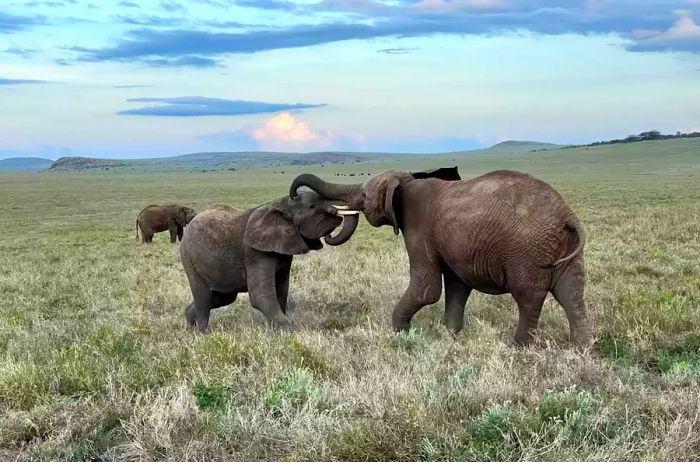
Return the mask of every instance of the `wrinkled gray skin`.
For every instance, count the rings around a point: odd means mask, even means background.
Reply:
[[[465,305],[472,289],[489,294],[511,293],[519,308],[519,319],[514,342],[522,345],[530,343],[537,328],[542,306],[549,291],[562,306],[569,321],[572,340],[583,348],[592,344],[592,324],[584,302],[584,262],[582,252],[585,241],[584,232],[573,211],[550,185],[529,175],[512,171],[496,171],[462,182],[456,167],[415,173],[388,171],[373,178],[364,184],[347,185],[328,183],[313,175],[300,175],[291,185],[290,196],[294,196],[300,186],[308,186],[325,197],[344,201],[353,209],[362,211],[372,226],[391,225],[397,233],[402,232],[410,264],[410,284],[393,311],[392,321],[395,331],[408,329],[413,316],[423,306],[435,303],[441,298],[443,279],[445,287],[445,324],[453,333],[463,330]]]
[[[358,214],[341,217],[330,201],[311,191],[293,199],[287,197],[247,210],[239,210],[224,204],[218,204],[198,214],[185,231],[180,248],[181,260],[187,276],[194,300],[185,309],[186,322],[203,332],[208,329],[210,310],[234,303],[238,293],[248,292],[251,305],[263,313],[269,323],[275,327],[290,328],[290,322],[286,314],[290,272],[293,256],[322,248],[321,237],[330,245],[339,245],[350,239],[360,219]],[[342,223],[343,227],[335,237],[329,234]]]
[[[139,228],[141,232],[142,243],[152,243],[153,235],[158,232],[169,231],[170,235],[170,242],[175,244],[176,240],[182,241],[184,227],[193,220],[196,214],[194,209],[180,205],[174,204],[166,205],[150,205],[141,211],[136,220],[136,239],[138,242],[139,236]]]

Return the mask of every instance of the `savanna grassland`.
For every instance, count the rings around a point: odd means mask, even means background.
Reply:
[[[700,140],[679,140],[509,155],[446,155],[381,165],[365,164],[283,168],[200,173],[0,174],[0,460],[559,460],[624,460],[669,461],[700,459]],[[570,346],[564,311],[550,299],[545,303],[538,344],[522,350],[511,345],[517,311],[510,297],[473,294],[468,303],[470,326],[455,339],[442,326],[442,302],[418,312],[410,334],[393,335],[389,323],[391,309],[407,285],[408,267],[402,241],[389,228],[371,229],[364,219],[350,243],[295,258],[290,295],[291,316],[298,329],[292,333],[273,332],[242,295],[233,306],[213,311],[210,335],[200,335],[186,328],[182,311],[192,298],[176,250],[165,233],[156,235],[152,247],[134,241],[136,214],[149,203],[178,202],[200,209],[219,201],[249,207],[284,195],[294,175],[308,170],[335,181],[365,181],[368,174],[391,168],[416,168],[458,164],[464,178],[501,167],[527,171],[551,183],[565,196],[587,228],[587,302],[595,318],[597,354],[580,354]]]

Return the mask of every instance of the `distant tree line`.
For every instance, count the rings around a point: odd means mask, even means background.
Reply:
[[[662,140],[678,138],[700,138],[700,132],[683,133],[679,131],[674,134],[663,135],[659,130],[652,130],[643,132],[637,135],[631,135],[623,139],[616,139],[605,141],[600,141],[589,144],[588,146],[592,146],[612,144],[638,142],[656,140]]]

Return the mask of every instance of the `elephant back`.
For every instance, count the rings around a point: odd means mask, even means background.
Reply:
[[[207,207],[205,210],[216,210],[239,214],[242,210],[225,203],[217,203]]]

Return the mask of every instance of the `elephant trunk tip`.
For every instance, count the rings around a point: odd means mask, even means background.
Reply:
[[[336,236],[328,235],[324,237],[325,243],[332,246],[338,246],[348,241],[354,233],[359,223],[359,212],[349,211],[354,213],[339,214],[340,212],[344,212],[344,210],[340,210],[338,215],[343,217],[343,223],[340,231]]]

